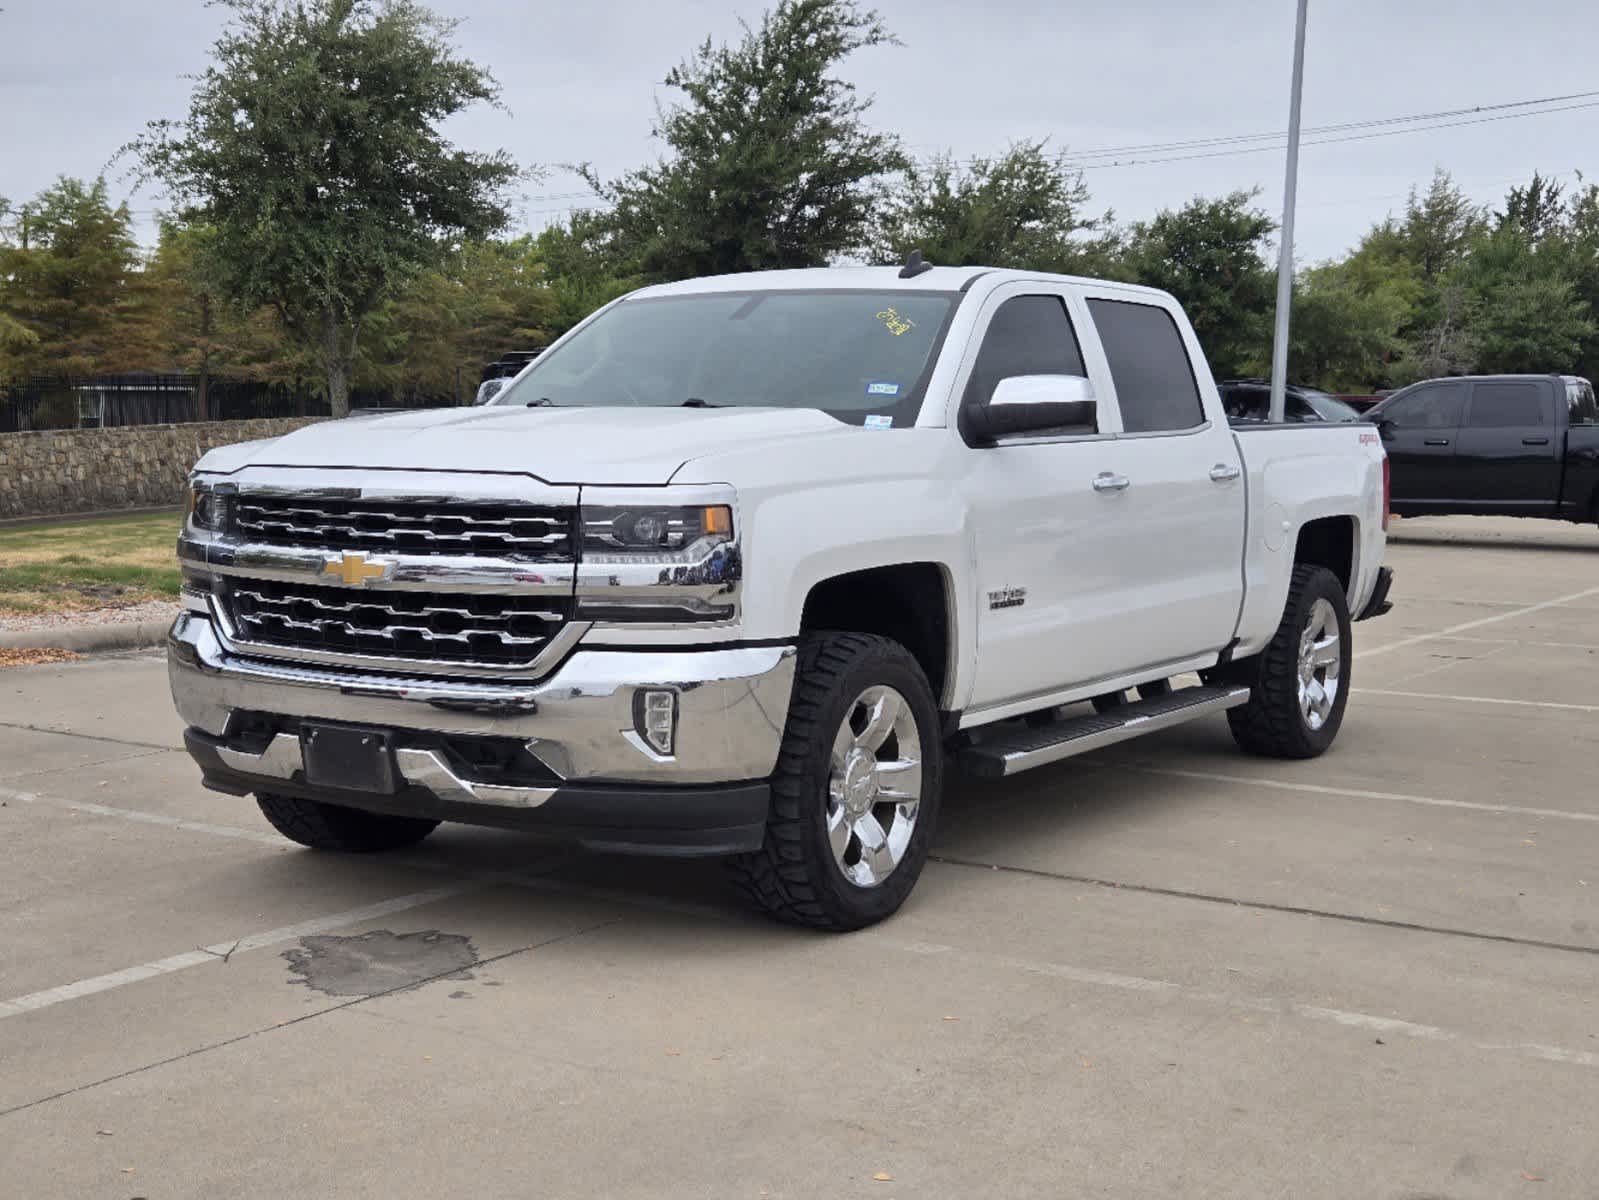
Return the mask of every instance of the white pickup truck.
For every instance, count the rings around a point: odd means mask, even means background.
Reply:
[[[613,851],[728,856],[740,887],[774,916],[826,929],[859,928],[895,912],[918,879],[934,831],[947,762],[996,778],[1222,710],[1246,751],[1290,757],[1319,755],[1335,738],[1349,693],[1351,618],[1386,612],[1387,464],[1375,430],[1357,425],[1230,428],[1191,325],[1170,295],[1127,285],[1012,271],[931,267],[914,260],[903,268],[805,270],[698,280],[644,289],[606,307],[564,336],[486,407],[342,420],[208,453],[194,469],[191,513],[180,541],[184,610],[169,636],[172,691],[208,787],[255,798],[274,827],[308,847],[365,852],[414,844],[443,820],[514,827]]]

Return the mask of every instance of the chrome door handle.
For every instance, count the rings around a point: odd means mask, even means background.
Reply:
[[[1092,480],[1093,487],[1096,491],[1105,492],[1121,491],[1129,487],[1131,481],[1128,477],[1108,472],[1102,472]]]
[[[1238,478],[1242,472],[1239,467],[1226,464],[1217,464],[1211,468],[1209,475],[1210,479],[1216,482],[1227,482]]]

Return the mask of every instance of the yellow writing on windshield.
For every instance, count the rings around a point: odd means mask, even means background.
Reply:
[[[883,322],[887,329],[896,336],[902,335],[914,328],[914,322],[898,314],[894,308],[890,307],[876,314],[877,319]]]

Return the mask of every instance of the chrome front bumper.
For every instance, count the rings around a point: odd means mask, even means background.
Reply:
[[[598,784],[637,784],[662,787],[764,780],[774,768],[790,699],[795,663],[792,645],[663,652],[577,649],[551,676],[536,684],[467,679],[433,680],[237,656],[226,650],[207,616],[185,611],[169,634],[169,674],[176,708],[188,725],[226,746],[236,713],[369,726],[396,732],[397,764],[407,783],[446,799],[486,805],[537,806],[547,788],[473,784],[438,755],[405,746],[405,732],[520,739],[562,786]],[[673,691],[677,698],[677,725],[672,755],[658,754],[635,729],[634,697],[644,689]],[[235,768],[251,775],[292,773],[300,768],[298,738],[278,734],[266,745],[231,747]]]

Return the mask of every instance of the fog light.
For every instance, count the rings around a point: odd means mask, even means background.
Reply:
[[[641,738],[655,751],[665,756],[673,755],[677,712],[677,697],[675,692],[668,690],[645,690],[635,693],[634,713],[636,730]]]

